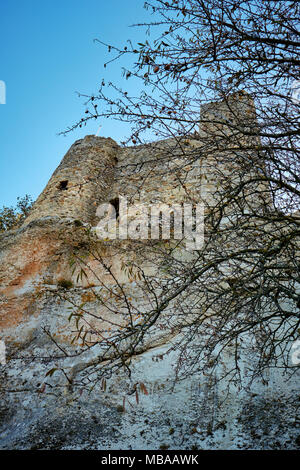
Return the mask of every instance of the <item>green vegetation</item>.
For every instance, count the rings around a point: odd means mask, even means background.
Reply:
[[[57,283],[58,287],[61,287],[65,289],[69,289],[73,287],[73,285],[72,281],[64,279],[59,279]]]
[[[8,206],[3,206],[0,210],[0,233],[16,228],[17,228],[22,224],[29,213],[33,204],[32,197],[26,194],[23,198],[18,197],[16,206],[6,207]]]

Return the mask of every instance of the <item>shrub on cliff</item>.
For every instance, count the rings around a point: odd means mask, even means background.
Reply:
[[[28,215],[31,209],[33,202],[31,196],[26,194],[24,197],[17,197],[17,205],[9,207],[4,205],[0,210],[0,233],[19,227],[23,222]]]

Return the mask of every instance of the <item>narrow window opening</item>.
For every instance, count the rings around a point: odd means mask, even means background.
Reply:
[[[120,209],[120,203],[119,198],[115,198],[109,201],[109,203],[114,207],[116,214],[116,218],[118,221]]]
[[[68,188],[68,180],[64,180],[60,182],[58,186],[57,186],[59,190],[67,190]]]

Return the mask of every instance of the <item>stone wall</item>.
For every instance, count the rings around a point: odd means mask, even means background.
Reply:
[[[107,200],[111,189],[111,185],[114,178],[114,169],[117,163],[117,158],[118,146],[112,139],[108,139],[92,136],[86,136],[85,138],[75,142],[67,153],[58,167],[53,174],[46,187],[35,203],[32,211],[26,221],[27,224],[34,220],[49,216],[69,217],[80,220],[84,222],[91,222],[95,216],[96,207],[102,202]]]

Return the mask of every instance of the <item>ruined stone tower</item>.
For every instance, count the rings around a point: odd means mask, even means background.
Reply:
[[[205,199],[207,203],[213,196],[216,184],[215,166],[220,164],[220,159],[216,161],[216,155],[225,150],[218,147],[218,141],[223,139],[224,133],[232,137],[232,147],[240,145],[240,138],[236,131],[233,131],[230,125],[253,128],[257,124],[253,99],[244,92],[230,97],[226,102],[206,104],[201,111],[201,120],[198,138],[189,138],[180,143],[173,139],[135,147],[121,148],[111,139],[91,135],[77,141],[71,147],[50,179],[46,187],[37,200],[25,224],[41,218],[50,217],[71,218],[92,224],[96,222],[95,214],[98,204],[116,199],[120,194],[128,197],[132,203],[137,202],[151,203],[158,202],[169,203],[191,201],[196,202]],[[221,165],[221,171],[229,176],[234,166],[234,160],[231,165],[225,166]],[[198,158],[197,149],[204,147],[203,156]],[[205,148],[207,139],[211,142],[207,148]],[[255,136],[253,142],[259,143]]]
[[[50,179],[48,184],[35,203],[32,211],[26,221],[28,223],[39,218],[49,216],[74,218],[82,221],[91,223],[95,215],[95,207],[102,202],[106,201],[108,197],[114,177],[114,170],[117,163],[117,155],[119,147],[112,139],[91,136],[88,136],[75,142],[71,147]]]

